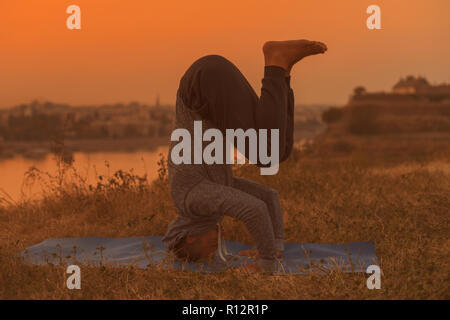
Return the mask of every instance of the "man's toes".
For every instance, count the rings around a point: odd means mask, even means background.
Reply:
[[[310,47],[312,48],[310,49],[312,53],[323,53],[325,51],[323,47],[317,46],[312,46],[314,47]]]
[[[314,42],[311,49],[316,53],[323,53],[327,50],[327,46],[323,43],[319,42]]]
[[[315,43],[319,46],[325,51],[328,49],[326,45],[327,44],[325,44],[321,42],[317,42]]]

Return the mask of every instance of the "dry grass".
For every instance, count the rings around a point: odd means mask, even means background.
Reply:
[[[54,178],[36,171],[30,171],[30,178],[38,179],[45,187],[44,198],[38,202],[28,201],[0,206],[0,298],[5,299],[302,299],[449,299],[449,233],[450,191],[449,154],[428,167],[429,160],[417,160],[413,154],[398,153],[399,161],[368,161],[373,158],[368,152],[363,158],[360,151],[328,150],[325,157],[319,138],[317,143],[303,151],[295,150],[290,159],[282,164],[278,175],[261,177],[257,169],[250,166],[236,167],[236,174],[261,182],[278,190],[285,215],[286,241],[326,243],[338,243],[354,241],[374,241],[383,273],[381,290],[367,290],[366,275],[334,272],[327,275],[247,276],[230,273],[204,274],[155,269],[146,270],[82,267],[82,290],[68,290],[65,285],[65,267],[55,266],[40,267],[27,265],[16,257],[18,252],[47,238],[93,236],[125,237],[129,236],[162,235],[176,213],[169,197],[166,168],[161,162],[159,179],[151,183],[144,177],[138,177],[128,172],[119,172],[109,177],[99,177],[97,185],[88,186],[69,166]],[[249,242],[251,238],[241,223],[225,219],[224,227],[228,239]],[[377,153],[390,150],[392,143],[378,144]],[[348,142],[357,146],[364,143],[347,137]]]

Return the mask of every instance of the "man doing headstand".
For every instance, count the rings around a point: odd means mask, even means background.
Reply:
[[[264,44],[263,49],[265,64],[260,98],[254,91],[244,76],[234,64],[219,55],[210,55],[200,58],[191,65],[181,79],[177,93],[175,128],[184,128],[194,135],[194,121],[202,121],[203,129],[214,128],[218,129],[225,135],[225,129],[279,129],[279,162],[286,160],[290,154],[293,146],[294,95],[290,85],[290,73],[293,65],[307,56],[324,53],[327,49],[326,45],[320,42],[304,40],[291,40],[287,41],[269,41]],[[178,212],[177,218],[170,224],[163,241],[167,248],[175,253],[178,258],[196,261],[211,257],[218,248],[218,224],[225,215],[242,220],[255,242],[258,255],[256,263],[248,266],[246,270],[251,272],[275,270],[276,256],[284,250],[284,230],[283,217],[277,191],[273,189],[242,178],[233,177],[231,165],[225,163],[203,164],[175,164],[170,157],[171,151],[176,144],[172,140],[169,152],[168,169],[171,196]]]

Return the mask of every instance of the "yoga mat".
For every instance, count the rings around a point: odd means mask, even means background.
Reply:
[[[178,270],[208,272],[224,271],[228,268],[242,265],[255,261],[247,257],[236,256],[240,250],[251,250],[254,246],[232,241],[225,241],[226,248],[233,256],[227,258],[226,262],[222,261],[217,254],[212,262],[188,263],[177,261],[166,251],[160,236],[148,236],[146,237],[112,238],[100,237],[66,238],[57,238],[49,239],[25,249],[21,254],[25,261],[37,265],[54,264],[88,266],[133,267],[142,269],[155,268],[174,268]],[[306,274],[310,272],[319,272],[326,273],[332,270],[340,270],[347,273],[356,272],[365,272],[369,265],[378,264],[374,244],[369,242],[354,242],[342,244],[285,243],[285,249],[282,259],[278,260],[278,273],[297,274]]]

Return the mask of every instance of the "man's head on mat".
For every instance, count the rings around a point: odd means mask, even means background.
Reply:
[[[218,248],[218,228],[216,227],[214,228],[202,233],[194,235],[189,235],[183,238],[177,245],[174,251],[176,255],[179,259],[191,261],[198,261],[207,259],[212,257]]]

